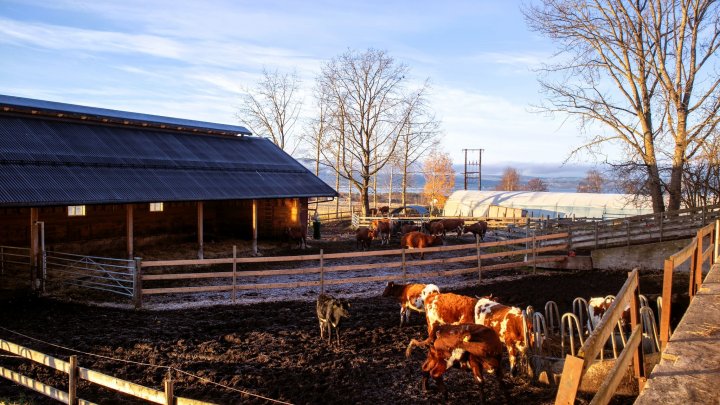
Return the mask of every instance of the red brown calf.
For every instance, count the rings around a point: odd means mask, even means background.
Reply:
[[[480,240],[484,240],[485,235],[487,231],[487,222],[483,221],[479,221],[471,225],[467,225],[463,227],[463,233],[471,233],[475,236],[479,236]]]
[[[285,232],[288,239],[292,242],[296,242],[299,248],[306,249],[306,237],[305,230],[300,227],[287,227]]]
[[[383,297],[392,297],[399,301],[401,307],[400,312],[400,326],[409,321],[411,310],[423,313],[425,312],[424,303],[425,298],[432,293],[439,293],[439,288],[433,284],[396,284],[391,281],[387,285],[382,294]]]
[[[437,328],[435,341],[429,349],[427,357],[422,366],[423,375],[422,382],[422,388],[426,392],[429,376],[434,379],[447,401],[447,390],[442,379],[443,374],[451,367],[458,367],[462,369],[468,369],[472,372],[475,379],[481,386],[480,395],[480,403],[484,402],[483,384],[484,386],[483,370],[496,374],[501,388],[505,394],[505,387],[501,368],[502,346],[497,334],[493,329],[482,325],[464,324],[462,325],[442,325]]]
[[[428,235],[418,231],[414,231],[406,234],[402,236],[401,241],[401,247],[409,249],[413,249],[417,248],[422,249],[428,247],[442,244],[442,240],[440,236]],[[420,258],[423,259],[424,257],[424,252],[420,251]]]
[[[380,220],[373,220],[371,224],[371,228],[375,231],[375,236],[379,235],[381,240],[381,245],[389,244],[390,235],[392,227],[391,221],[388,219],[384,219]]]
[[[356,250],[360,246],[364,250],[370,247],[370,242],[374,239],[375,235],[375,231],[367,227],[361,226],[356,231]]]
[[[443,225],[443,236],[446,236],[446,232],[457,232],[457,236],[458,238],[462,235],[465,222],[463,219],[453,218],[446,219],[442,219],[441,222]]]

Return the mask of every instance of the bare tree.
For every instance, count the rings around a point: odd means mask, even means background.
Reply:
[[[683,172],[683,201],[684,205],[690,208],[695,208],[710,205],[715,205],[720,203],[720,142],[710,142],[703,148],[702,152],[687,164],[686,168]]]
[[[544,68],[540,81],[549,98],[544,110],[564,113],[577,117],[586,129],[593,130],[592,124],[601,124],[608,132],[595,135],[579,149],[592,149],[609,142],[617,142],[626,147],[628,160],[615,163],[626,168],[635,164],[644,170],[646,180],[640,190],[650,194],[655,212],[665,211],[663,192],[669,193],[668,209],[679,209],[682,172],[686,161],[692,157],[718,125],[718,112],[720,108],[719,75],[713,71],[720,30],[718,3],[712,0],[541,0],[539,4],[523,10],[530,27],[561,43],[560,53],[565,61]],[[662,175],[663,165],[667,167],[669,175]]]
[[[504,171],[499,183],[496,185],[495,190],[502,191],[516,191],[521,190],[520,175],[518,171],[515,168],[509,167],[504,170]]]
[[[332,143],[338,145],[339,156],[335,160],[335,171],[348,180],[360,191],[363,214],[367,214],[369,210],[369,192],[371,178],[387,164],[393,157],[398,140],[398,135],[404,131],[408,121],[408,113],[406,99],[403,94],[403,87],[409,70],[405,65],[397,63],[383,51],[370,49],[361,53],[349,51],[326,63],[322,68],[318,81],[318,89],[322,96],[328,103],[328,111],[332,114],[330,135]]]
[[[407,124],[399,136],[396,157],[397,165],[401,171],[401,205],[406,205],[407,189],[409,185],[408,173],[411,166],[420,160],[430,150],[436,147],[440,141],[437,139],[440,124],[429,110],[425,96],[428,86],[427,81],[424,86],[415,92],[406,100],[407,116]]]
[[[540,178],[531,178],[528,182],[524,188],[528,191],[548,192],[548,185],[545,181]]]
[[[269,137],[276,145],[290,154],[294,153],[299,141],[292,133],[293,128],[298,118],[302,103],[297,94],[300,82],[296,72],[290,73],[281,73],[276,70],[271,72],[263,68],[263,77],[257,84],[255,88],[246,90],[237,116],[241,123],[249,129],[253,134]]]
[[[595,170],[589,170],[587,173],[585,178],[580,181],[577,187],[577,193],[602,193],[605,180],[599,171]]]

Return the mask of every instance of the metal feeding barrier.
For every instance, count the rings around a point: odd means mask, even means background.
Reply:
[[[51,251],[47,251],[45,255],[45,264],[43,277],[46,285],[63,284],[103,291],[127,297],[133,297],[136,262],[132,260],[87,256]]]
[[[30,249],[28,248],[5,246],[0,246],[0,275],[4,276],[8,271],[19,268],[26,269],[30,266],[31,261],[30,256]]]

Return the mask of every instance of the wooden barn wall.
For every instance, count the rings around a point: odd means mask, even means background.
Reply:
[[[68,217],[66,206],[45,207],[39,208],[39,221],[45,222],[45,240],[48,249],[53,249],[54,245],[79,242],[104,240],[118,248],[124,247],[126,230],[126,205],[87,205],[85,216]],[[197,206],[195,202],[165,202],[163,212],[149,212],[149,204],[134,204],[134,232],[136,245],[141,246],[145,240],[149,242],[156,241],[164,236],[173,237],[186,237],[194,241],[197,229]],[[204,204],[204,234],[206,242],[211,242],[225,238],[252,239],[252,200],[235,200],[233,201],[211,201]],[[285,229],[289,226],[307,225],[307,198],[295,199],[258,200],[258,239],[275,239],[283,236]],[[0,245],[15,246],[28,246],[30,238],[30,208],[0,208]]]

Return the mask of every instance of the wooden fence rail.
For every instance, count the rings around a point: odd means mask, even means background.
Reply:
[[[68,375],[68,393],[3,367],[0,367],[0,376],[37,392],[66,404],[79,404],[94,405],[94,403],[86,400],[77,398],[76,391],[78,380],[85,380],[112,390],[126,394],[130,396],[158,404],[179,405],[210,405],[211,403],[180,397],[174,396],[172,384],[167,384],[168,379],[164,383],[165,391],[157,390],[89,369],[78,366],[76,356],[71,356],[69,361],[65,361],[2,339],[0,339],[0,350],[16,355],[61,372]],[[173,398],[172,402],[167,402],[167,398]]]
[[[711,265],[717,262],[719,247],[720,219],[699,229],[690,244],[664,261],[664,268],[662,298],[662,308],[660,319],[660,330],[661,352],[666,347],[671,335],[670,324],[671,310],[672,282],[675,269],[688,262],[690,266],[689,283],[689,294],[691,301],[702,284],[702,278],[703,268],[706,263]]]
[[[646,379],[646,373],[644,369],[644,358],[641,344],[642,329],[640,321],[639,276],[636,268],[630,274],[611,305],[603,316],[599,324],[578,352],[577,356],[567,355],[564,366],[555,403],[557,405],[570,405],[574,404],[578,388],[584,375],[596,359],[610,337],[628,302],[630,303],[631,326],[632,332],[631,337],[618,358],[612,371],[608,375],[593,399],[592,404],[607,404],[612,398],[622,378],[631,359],[634,365],[634,375],[638,382],[641,391]]]
[[[324,274],[351,271],[375,271],[380,266],[384,268],[402,268],[402,278],[411,277],[415,278],[438,277],[475,273],[481,278],[482,271],[506,269],[564,260],[566,256],[538,256],[539,254],[567,250],[567,232],[519,239],[449,246],[431,247],[413,250],[397,249],[368,252],[338,253],[294,256],[249,258],[230,258],[154,261],[139,261],[138,269],[139,277],[138,290],[135,295],[135,306],[139,308],[142,304],[142,296],[149,295],[187,293],[230,292],[234,301],[237,291],[288,288],[312,287],[339,284],[377,282],[398,280],[398,275],[381,275],[343,278],[326,280]],[[216,265],[233,264],[233,271],[150,274],[145,274],[145,269],[162,267],[201,266]],[[237,263],[293,263],[299,261],[319,261],[321,266],[267,270],[236,271]],[[215,285],[147,288],[142,286],[143,282],[149,282],[200,279],[232,279],[231,284],[221,282]],[[270,277],[294,275],[313,275],[318,274],[320,279],[288,282],[263,282],[239,283],[238,279],[246,277]],[[402,260],[379,263],[339,265],[326,265],[328,260],[364,257],[381,257],[384,256],[398,256]],[[463,250],[473,250],[475,254],[425,260],[406,260],[410,253],[450,252]],[[463,263],[471,262],[477,265],[470,268],[436,271],[428,271],[408,274],[407,268],[443,264]],[[481,260],[519,256],[523,255],[532,256],[519,261],[483,266]],[[480,248],[507,246],[525,243],[527,248],[502,252],[480,253]]]

